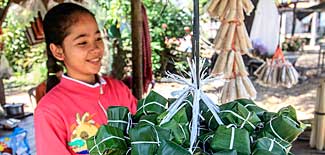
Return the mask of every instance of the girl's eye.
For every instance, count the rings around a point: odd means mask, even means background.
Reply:
[[[95,40],[97,41],[102,41],[102,38],[100,37]]]
[[[86,42],[81,42],[77,44],[79,45],[83,46],[81,45],[86,45],[88,43]]]

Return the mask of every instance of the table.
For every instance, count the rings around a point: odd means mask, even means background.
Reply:
[[[24,129],[27,130],[27,138],[30,149],[30,151],[31,155],[36,155],[35,139],[34,128],[34,119],[33,115],[27,117],[19,120],[21,120],[21,121],[18,125],[19,127]],[[4,130],[0,129],[0,136],[4,136],[9,135],[13,132],[12,131]]]

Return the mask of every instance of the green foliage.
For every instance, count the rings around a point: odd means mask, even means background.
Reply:
[[[295,52],[299,51],[300,49],[303,45],[304,43],[305,45],[306,41],[304,38],[294,37],[290,37],[292,38],[285,38],[285,40],[282,44],[282,47],[284,51]]]
[[[162,76],[167,69],[167,65],[173,61],[175,62],[175,66],[173,66],[175,70],[183,69],[187,69],[186,55],[188,54],[176,50],[176,46],[170,46],[164,42],[166,38],[179,38],[185,36],[184,27],[191,27],[191,15],[180,9],[170,3],[165,3],[161,1],[159,2],[153,2],[149,0],[145,0],[144,3],[148,9],[147,8],[147,12],[149,19],[151,38],[151,45],[153,52],[153,66],[154,72],[156,76]]]
[[[166,71],[168,63],[174,61],[175,63],[174,69],[186,68],[187,63],[186,60],[186,53],[180,52],[175,50],[175,46],[168,46],[165,42],[165,38],[179,38],[185,35],[184,27],[190,27],[191,23],[191,15],[173,5],[172,3],[168,2],[167,3],[160,0],[156,1],[148,0],[142,0],[147,9],[147,13],[149,20],[150,31],[151,39],[153,70],[156,76],[161,76]],[[131,31],[130,29],[131,7],[130,1],[118,0],[113,0],[108,2],[104,0],[96,0],[101,7],[106,9],[109,15],[106,22],[105,26],[109,31],[110,38],[115,38],[120,42],[117,47],[113,47],[118,49],[119,52],[114,51],[114,48],[112,53],[116,53],[118,55],[128,55],[132,52],[131,43]],[[127,56],[124,64],[128,64],[130,60]],[[163,23],[167,25],[167,28],[162,28]],[[117,41],[112,39],[110,40]],[[114,63],[113,66],[114,69]]]
[[[43,53],[45,49],[45,43],[34,46],[30,46],[27,41],[25,34],[25,30],[26,26],[28,26],[29,22],[33,17],[32,13],[24,12],[19,13],[14,11],[9,11],[5,20],[2,26],[4,33],[2,38],[5,44],[4,49],[6,56],[8,59],[11,66],[16,74],[17,75],[21,75],[30,72],[32,69],[34,64],[41,63],[45,61],[44,55]]]
[[[0,3],[0,7],[1,9],[5,8],[8,4],[9,0],[1,0]]]

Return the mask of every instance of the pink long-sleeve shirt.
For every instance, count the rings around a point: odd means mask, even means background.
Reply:
[[[109,78],[100,78],[99,82],[94,85],[90,85],[86,83],[64,76],[63,76],[60,83],[42,98],[36,109],[35,115],[36,150],[38,155],[70,155],[89,154],[85,140],[90,137],[95,135],[100,125],[107,123],[106,109],[110,106],[123,106],[128,107],[131,113],[135,114],[137,101],[128,88],[120,81]]]

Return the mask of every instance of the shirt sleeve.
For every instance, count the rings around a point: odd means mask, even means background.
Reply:
[[[71,154],[68,148],[67,147],[66,139],[67,135],[66,129],[65,129],[63,120],[60,120],[60,119],[49,112],[47,112],[42,109],[37,109],[34,116],[35,122],[34,121],[35,126],[36,144],[36,149],[37,155],[69,155]]]

